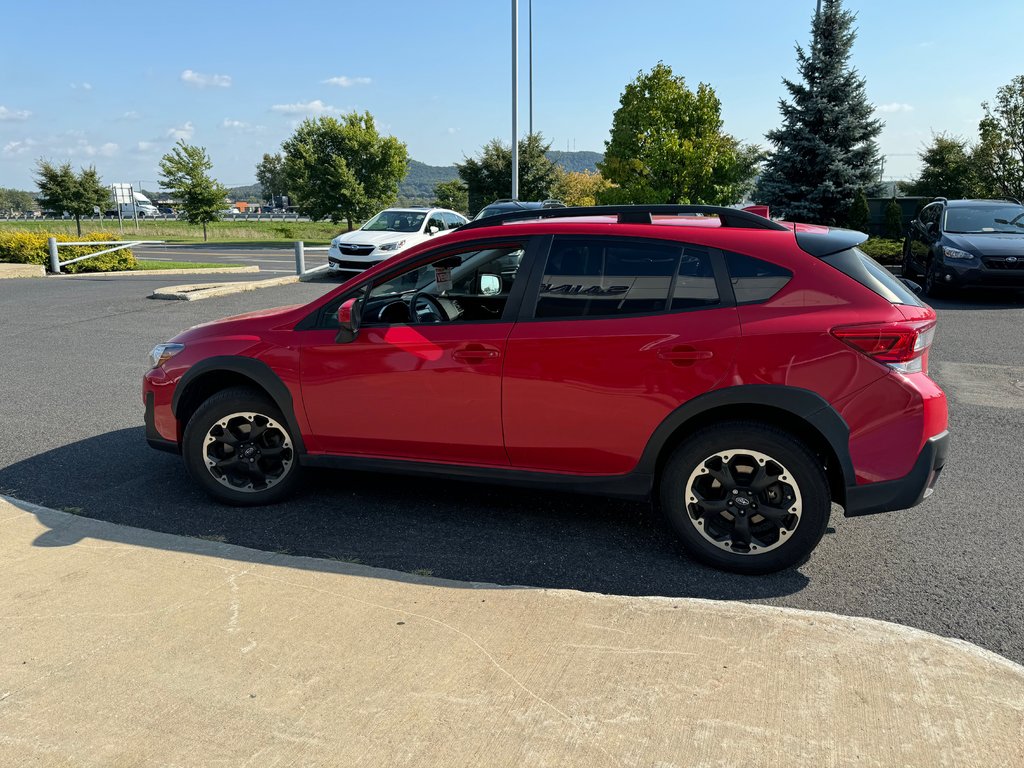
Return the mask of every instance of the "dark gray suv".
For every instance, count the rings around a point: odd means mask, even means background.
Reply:
[[[1024,288],[1024,206],[1014,199],[950,200],[939,198],[923,208],[918,217],[911,222],[903,250],[903,276],[910,279],[923,277],[925,293],[931,297],[940,296],[954,288],[981,287]]]

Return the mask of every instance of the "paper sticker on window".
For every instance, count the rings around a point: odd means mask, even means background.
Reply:
[[[440,291],[451,290],[453,286],[452,283],[452,271],[450,267],[435,266],[435,280],[437,288]]]

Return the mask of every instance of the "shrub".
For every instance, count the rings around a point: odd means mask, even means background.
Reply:
[[[47,240],[51,235],[45,232],[13,231],[0,231],[0,261],[18,263],[43,265],[49,270],[49,256]],[[130,249],[122,249],[98,257],[81,261],[62,268],[62,272],[71,273],[122,271],[136,268],[138,264]],[[113,241],[119,239],[111,233],[95,232],[82,235],[59,234],[53,235],[58,242]],[[58,249],[61,261],[67,260],[105,249],[110,246],[74,246]]]
[[[895,239],[899,239],[903,237],[904,231],[901,208],[894,197],[890,201],[885,210],[883,234],[886,238]]]
[[[848,227],[854,230],[867,233],[870,221],[870,212],[868,202],[865,194],[862,189],[854,200],[848,216]]]
[[[865,253],[883,264],[890,265],[898,263],[902,257],[902,241],[897,239],[875,238],[871,238],[858,247]]]

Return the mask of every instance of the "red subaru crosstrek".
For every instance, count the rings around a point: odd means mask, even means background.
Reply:
[[[799,563],[814,549],[826,528],[833,501],[850,517],[911,507],[930,494],[945,460],[948,442],[946,397],[926,372],[937,317],[907,286],[855,247],[866,237],[853,231],[778,223],[750,212],[702,206],[631,206],[524,211],[481,220],[375,266],[307,305],[252,313],[193,328],[154,349],[144,384],[147,438],[152,446],[181,453],[192,477],[219,501],[241,505],[275,503],[297,488],[303,466],[439,475],[658,501],[690,553],[714,567],[761,574]]]

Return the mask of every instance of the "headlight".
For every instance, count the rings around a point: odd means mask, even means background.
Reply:
[[[970,260],[975,258],[974,254],[958,249],[947,247],[943,247],[943,254],[945,259],[956,260]]]
[[[177,343],[163,343],[155,346],[149,354],[149,359],[151,368],[157,368],[161,366],[171,358],[180,352],[185,348],[183,344]]]
[[[399,249],[404,246],[406,240],[396,241],[397,242],[386,243],[379,246],[378,245],[378,249],[382,251],[394,251]]]

